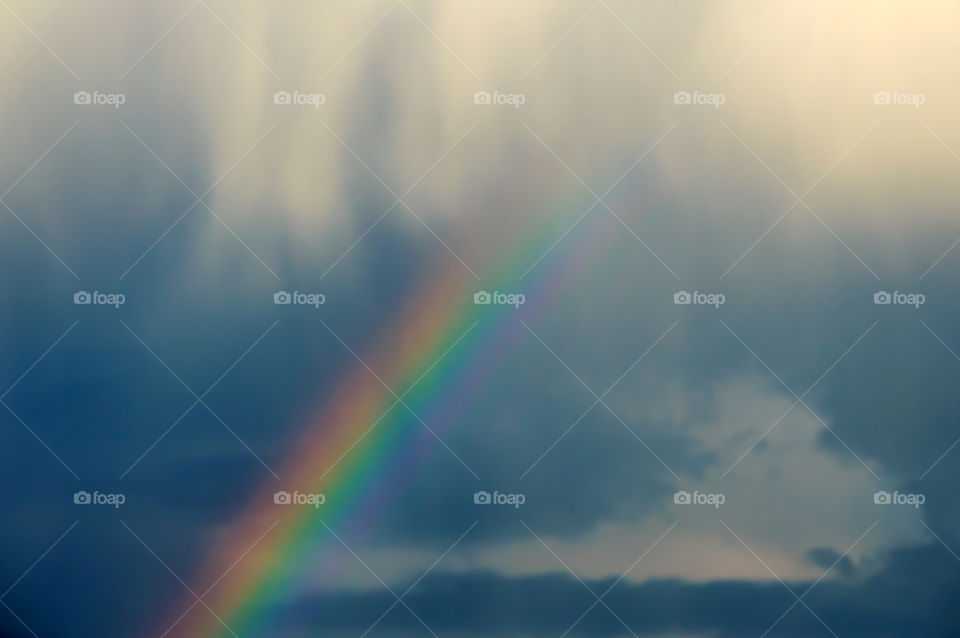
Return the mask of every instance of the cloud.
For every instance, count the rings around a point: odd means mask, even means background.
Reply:
[[[818,547],[811,549],[808,553],[808,557],[811,562],[818,567],[825,570],[832,567],[838,575],[844,578],[850,578],[856,575],[857,571],[856,567],[850,557],[842,554],[833,548],[827,547]]]
[[[580,13],[547,3],[421,4],[286,7],[283,21],[267,6],[197,4],[122,82],[118,78],[179,15],[175,8],[16,6],[18,14],[82,77],[78,81],[13,18],[0,24],[0,55],[13,75],[0,100],[0,131],[11,151],[0,158],[0,191],[20,220],[0,209],[1,391],[29,372],[4,399],[16,416],[0,408],[6,514],[31,524],[3,527],[2,575],[12,583],[74,517],[74,479],[45,448],[47,444],[88,483],[121,484],[131,493],[126,519],[185,580],[293,446],[316,411],[361,364],[315,320],[319,316],[364,358],[434,272],[471,266],[485,286],[500,267],[531,303],[505,319],[504,339],[474,353],[444,394],[411,406],[443,440],[442,445],[413,416],[396,424],[411,440],[371,480],[386,483],[375,526],[357,534],[358,548],[390,585],[407,582],[477,518],[482,523],[411,598],[449,631],[557,631],[593,599],[519,523],[534,529],[598,591],[677,518],[681,525],[610,594],[631,626],[661,633],[759,634],[792,599],[719,523],[725,522],[801,592],[876,520],[878,525],[811,594],[811,603],[841,635],[951,635],[957,627],[944,602],[958,590],[946,550],[931,542],[926,525],[950,547],[960,547],[956,391],[954,250],[922,278],[959,233],[955,213],[952,59],[933,64],[952,41],[955,7],[780,8],[596,6],[558,42]],[[54,552],[18,589],[14,607],[49,636],[91,620],[121,635],[181,592],[152,557],[110,518],[84,518],[73,552],[136,568],[139,576]],[[337,632],[393,602],[362,590],[366,577],[307,581],[324,595],[310,621]],[[928,70],[923,111],[878,109],[869,96]],[[80,313],[69,301],[79,287],[123,290],[130,302],[116,314]],[[280,313],[269,301],[279,287],[324,292],[329,302],[318,315]],[[118,113],[77,109],[69,97],[78,89],[116,86],[130,98]],[[723,110],[680,109],[670,98],[675,90],[709,90],[728,69]],[[524,92],[528,100],[515,112],[479,109],[470,96],[488,89]],[[720,511],[673,506],[675,489],[721,490],[728,498]],[[919,309],[874,306],[871,297],[880,289],[923,291],[930,303]],[[280,109],[270,97],[287,88],[325,93],[322,109]],[[723,292],[729,302],[716,310],[673,305],[678,289]],[[471,498],[478,489],[525,494],[522,508],[478,508]],[[877,489],[922,491],[922,509],[874,506]],[[823,633],[800,607],[782,620],[785,636]],[[583,620],[585,635],[612,635],[623,628],[600,609]],[[392,633],[418,630],[400,609],[383,621]],[[93,616],[105,599],[129,609],[122,617]],[[80,323],[42,362],[37,359],[75,319]],[[275,320],[280,324],[234,368],[229,368]],[[74,122],[80,122],[32,169],[31,165]],[[676,321],[676,326],[642,361],[631,366]],[[120,318],[155,351],[161,363],[119,322]],[[212,183],[206,202],[178,220]],[[304,565],[323,565],[327,544]],[[444,446],[478,471],[475,480]],[[476,596],[475,609],[449,592]],[[216,381],[205,403],[187,409]]]
[[[913,636],[917,630],[938,638],[946,638],[960,626],[947,592],[956,591],[960,574],[953,563],[943,564],[943,548],[928,546],[897,551],[882,572],[856,583],[793,581],[787,583],[716,581],[697,585],[675,580],[658,580],[641,583],[616,583],[613,579],[579,582],[564,573],[524,578],[505,578],[486,573],[427,576],[403,600],[430,628],[444,635],[556,635],[573,627],[571,636],[618,636],[631,631],[647,636],[698,635],[718,636],[759,635],[776,624],[777,635],[804,638],[830,630],[852,638]],[[374,589],[368,593],[330,594],[304,600],[276,611],[284,615],[291,636],[303,625],[321,632],[366,631],[396,601],[390,593]],[[377,631],[401,636],[423,630],[415,616],[398,604],[379,621]],[[813,612],[800,605],[786,587],[790,587]],[[600,605],[587,588],[600,595],[609,590]]]

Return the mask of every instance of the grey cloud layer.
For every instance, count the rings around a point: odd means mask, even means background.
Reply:
[[[903,113],[880,112],[880,124],[805,198],[824,223],[800,205],[720,278],[794,200],[777,176],[799,193],[861,136],[878,116],[856,91],[836,93],[842,72],[786,87],[771,83],[751,101],[743,83],[759,73],[749,57],[730,92],[729,109],[716,114],[672,109],[670,75],[653,61],[617,47],[640,45],[601,8],[530,77],[528,109],[509,114],[471,110],[474,83],[454,58],[436,63],[432,37],[400,8],[330,77],[328,110],[307,114],[273,109],[272,91],[307,79],[265,35],[253,45],[285,79],[279,84],[226,33],[201,7],[129,77],[129,102],[119,111],[77,111],[69,98],[79,85],[34,43],[17,45],[15,58],[38,73],[17,81],[0,102],[4,146],[3,191],[76,119],[80,124],[3,199],[78,275],[78,282],[17,219],[0,208],[0,393],[18,378],[75,319],[80,323],[4,399],[18,417],[0,408],[1,482],[10,524],[1,530],[0,582],[12,583],[78,515],[69,498],[77,486],[110,486],[130,493],[122,516],[184,578],[270,472],[199,405],[120,482],[117,478],[193,403],[193,396],[119,323],[121,318],[199,395],[276,320],[281,322],[205,400],[271,468],[278,468],[308,420],[358,364],[310,313],[278,313],[271,296],[277,288],[320,290],[328,296],[319,316],[364,356],[432,272],[462,266],[400,205],[321,282],[317,279],[395,200],[362,163],[400,193],[476,120],[479,124],[406,199],[438,235],[485,277],[524,244],[520,271],[540,256],[595,199],[562,165],[562,160],[599,194],[675,123],[679,124],[604,199],[621,220],[599,205],[516,286],[529,303],[507,317],[507,338],[479,355],[494,357],[495,373],[457,412],[430,426],[482,477],[479,483],[411,417],[397,425],[413,432],[416,459],[389,457],[393,485],[361,550],[440,552],[477,517],[483,522],[462,544],[469,552],[501,551],[529,537],[520,519],[554,542],[588,545],[605,525],[651,526],[673,516],[671,493],[690,484],[733,485],[729,498],[758,508],[738,515],[733,527],[804,564],[830,567],[847,545],[796,534],[770,539],[765,484],[777,484],[782,441],[792,426],[813,428],[816,444],[796,443],[789,462],[832,463],[881,489],[922,491],[927,505],[882,521],[868,556],[842,559],[832,579],[814,588],[809,603],[842,636],[953,636],[959,629],[947,602],[959,591],[952,551],[960,551],[956,482],[960,446],[933,465],[960,435],[956,381],[960,348],[954,278],[960,247],[919,279],[959,234],[949,153]],[[91,626],[101,635],[126,635],[182,592],[109,512],[96,512],[11,593],[10,602],[44,638]],[[557,634],[593,601],[580,584],[530,565],[533,576],[509,576],[484,565],[429,576],[411,595],[411,605],[441,632]],[[777,582],[622,582],[609,601],[636,631],[758,636],[794,600]],[[287,592],[291,629],[361,630],[393,601],[390,596],[344,589],[341,593]],[[280,122],[207,199],[230,231],[199,205],[121,281],[120,276],[196,199],[119,123],[122,119],[199,195],[275,121]],[[801,396],[876,321],[876,326],[804,399],[837,437],[800,406],[722,482],[718,476],[778,417],[746,408],[794,400],[771,371]],[[61,23],[30,11],[23,18],[49,29],[87,83],[111,84],[97,46],[82,56]],[[495,63],[478,65],[492,45],[452,24],[452,43],[487,80],[514,78]],[[177,15],[145,16],[118,47],[131,62]],[[676,320],[676,328],[590,413],[532,469],[535,460],[657,339]],[[952,145],[950,90],[938,79],[929,90],[939,105],[921,115]],[[130,300],[117,312],[73,306],[74,291],[115,289]],[[522,510],[477,509],[470,497],[478,489],[525,492]],[[800,607],[783,620],[778,636],[820,636],[823,627]],[[871,303],[878,290],[923,291],[929,302],[918,310]],[[718,310],[673,305],[680,289],[723,292],[728,302]],[[688,35],[655,45],[683,75],[703,60],[680,52]],[[579,626],[584,635],[615,635],[623,628],[599,608]],[[531,62],[568,22],[555,15],[531,41]],[[418,631],[401,609],[384,619],[384,636]],[[225,14],[244,36],[260,30],[257,10]],[[940,537],[905,538],[883,531],[920,520]],[[823,523],[849,543],[874,520]],[[192,48],[214,34],[229,44],[198,61]],[[81,478],[79,484],[16,419],[21,417]],[[858,504],[872,496],[860,483],[830,490]],[[553,296],[531,282],[560,271]],[[341,10],[358,35],[373,19]],[[835,512],[820,504],[794,514],[815,519]],[[719,9],[703,15],[702,27],[731,17]],[[726,33],[755,33],[742,15]],[[731,61],[754,40],[733,38]],[[447,13],[424,11],[437,30]],[[792,43],[806,32],[791,25],[785,40]],[[805,59],[775,48],[775,60]],[[728,406],[749,398],[740,418]],[[581,44],[597,57],[583,63]],[[601,592],[610,581],[589,580]]]

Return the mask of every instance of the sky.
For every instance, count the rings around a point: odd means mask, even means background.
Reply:
[[[358,0],[351,3],[196,0],[156,3],[99,0],[81,5],[0,0],[0,488],[5,506],[0,533],[0,637],[11,638],[445,637],[880,638],[960,636],[960,494],[960,341],[956,273],[960,265],[959,6],[951,2],[773,0],[717,3],[610,0]]]

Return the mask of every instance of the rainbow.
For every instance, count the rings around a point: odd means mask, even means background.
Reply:
[[[194,578],[194,590],[204,601],[187,597],[152,635],[156,638],[225,638],[269,635],[278,601],[294,594],[305,578],[303,560],[325,543],[337,543],[329,530],[348,538],[364,530],[404,474],[411,469],[416,444],[431,433],[398,402],[398,396],[438,434],[494,372],[512,341],[526,333],[516,312],[472,303],[480,283],[464,268],[446,267],[413,298],[379,343],[338,387],[325,407],[308,422],[304,434],[279,472],[281,486],[271,480],[255,493],[241,516],[223,533]],[[489,291],[523,284],[528,303],[522,309],[525,321],[550,304],[558,291],[607,238],[603,228],[591,230],[570,255],[570,239],[559,245],[519,284],[517,276],[565,230],[556,220],[511,251],[514,258],[484,280]],[[278,489],[325,494],[326,502],[320,507],[274,505],[273,496]]]

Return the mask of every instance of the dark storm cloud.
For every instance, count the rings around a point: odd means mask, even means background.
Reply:
[[[83,314],[77,327],[7,397],[8,404],[90,485],[120,485],[131,494],[124,513],[132,528],[156,530],[147,542],[184,577],[211,541],[214,526],[230,520],[269,473],[200,405],[120,483],[116,479],[193,401],[193,397],[118,323],[121,318],[199,395],[279,316],[270,301],[278,284],[238,244],[224,251],[230,274],[193,283],[174,237],[134,270],[122,286],[130,302],[118,311]],[[403,426],[415,431],[423,461],[394,487],[395,501],[384,508],[378,543],[411,542],[442,547],[477,516],[471,495],[478,489],[525,492],[524,519],[556,536],[576,538],[604,521],[636,521],[664,506],[675,486],[673,477],[600,405],[522,481],[518,478],[595,399],[534,337],[513,321],[496,375],[454,420],[433,424],[441,435],[482,477],[478,483],[409,416]],[[695,416],[711,417],[712,383],[745,371],[766,372],[714,318],[680,316],[669,302],[678,285],[631,242],[619,242],[574,273],[582,281],[606,278],[610,285],[589,289],[589,304],[579,303],[582,287],[571,285],[556,303],[571,310],[552,315],[550,322],[525,308],[519,315],[600,394],[678,317],[682,324],[606,400],[618,414],[630,406],[642,412],[656,397],[637,391],[638,383],[652,374],[702,391]],[[911,317],[887,318],[808,399],[851,447],[896,480],[915,477],[950,444],[958,406],[949,385],[957,362]],[[872,284],[852,261],[836,254],[836,271],[810,291],[805,275],[764,258],[768,280],[758,282],[755,265],[741,281],[726,286],[730,303],[717,313],[798,393],[802,393],[876,319]],[[309,416],[357,362],[309,315],[280,317],[281,323],[205,400],[273,468]],[[323,286],[328,298],[322,318],[359,352],[395,317],[429,267],[430,237],[414,239],[388,219]],[[2,278],[9,302],[4,311],[4,377],[10,384],[79,316],[70,299],[80,284],[17,232],[15,220],[6,219],[2,254],[32,274],[28,279]],[[37,523],[49,534],[27,534],[23,527],[5,527],[5,542],[20,555],[38,556],[75,515],[69,498],[78,484],[5,410],[1,414],[7,446],[20,452],[2,465],[10,514]],[[663,418],[653,431],[624,416],[675,471],[695,476],[715,460],[675,423]],[[950,455],[924,481],[928,516],[947,542],[955,542],[957,525],[951,482],[958,460]],[[97,608],[95,600],[122,599],[129,592],[117,570],[93,570],[100,575],[57,602],[65,617],[90,618],[78,610]],[[97,273],[91,288],[107,288],[134,253],[112,256],[106,265],[92,255],[104,252],[103,237],[83,236],[64,247],[84,274]],[[120,527],[110,531],[76,535],[76,553],[95,554],[109,542],[123,562],[156,570],[155,560]],[[632,615],[629,623],[664,631],[670,612],[685,616],[683,604],[668,605],[670,596],[694,603],[701,586],[660,585],[648,591],[662,600],[645,620]],[[920,311],[933,329],[951,326],[956,310],[946,280],[933,278],[924,286],[931,304]],[[776,587],[712,585],[753,609],[754,600],[790,603]],[[466,543],[517,537],[516,511],[490,512],[496,522]],[[640,296],[611,275],[626,263],[651,266],[650,287]],[[310,289],[313,273],[298,258],[278,267],[284,287]],[[39,575],[17,587],[18,596],[57,588]],[[547,579],[545,596],[577,598],[580,592]],[[180,229],[187,235],[208,230],[206,213],[200,211]],[[532,605],[517,611],[514,620],[556,628],[530,612],[546,605]],[[603,336],[583,329],[598,311],[608,319]],[[2,569],[11,583],[27,566],[21,561],[5,560]],[[385,201],[374,195],[358,219],[373,220]],[[798,637],[810,629],[805,620],[787,618],[784,627]],[[175,595],[180,585],[168,580],[161,569],[155,588]],[[304,258],[318,267],[331,263],[335,249]],[[331,617],[372,601],[345,598]],[[119,209],[136,205],[133,191],[114,195]],[[604,335],[616,335],[617,348],[593,352]],[[150,613],[145,602],[123,619],[128,625]],[[25,472],[33,476],[29,495],[17,487]],[[733,636],[740,629],[717,618],[711,622]],[[824,434],[824,445],[843,458],[847,453]],[[919,578],[905,562],[895,572],[905,578]],[[597,619],[594,631],[619,631],[603,619]],[[177,215],[185,203],[179,193],[169,198]],[[835,247],[826,235],[814,246],[828,252]],[[767,618],[745,621],[752,631]],[[850,593],[850,605],[865,604]]]
[[[512,489],[531,492],[524,514],[561,534],[580,534],[605,519],[636,519],[657,506],[674,489],[674,479],[603,406],[598,406],[521,482],[518,478],[595,400],[536,339],[514,322],[497,361],[498,374],[454,421],[432,424],[483,478],[479,483],[422,431],[425,464],[403,489],[409,501],[384,528],[416,539],[443,538],[474,511],[470,497],[476,489]],[[617,413],[634,400],[630,391],[648,372],[703,390],[699,416],[709,418],[712,383],[744,371],[768,374],[713,317],[679,316],[669,302],[676,284],[664,270],[654,269],[644,293],[631,299],[609,274],[626,263],[650,261],[636,243],[617,240],[606,254],[573,272],[582,281],[606,277],[611,283],[589,297],[596,309],[618,307],[606,322],[620,347],[610,350],[583,326],[591,311],[544,315],[524,309],[519,313],[599,394],[677,318],[682,322],[606,400]],[[841,365],[809,399],[855,451],[895,466],[910,463],[915,472],[950,444],[948,415],[957,411],[947,387],[953,358],[912,317],[899,323],[886,320],[850,357],[896,359],[898,366],[873,366],[852,376]],[[50,421],[42,374],[76,376],[74,392],[59,395],[60,407],[82,423],[100,423],[100,444],[109,433],[111,462],[97,464],[84,474],[118,475],[193,402],[191,395],[125,330],[117,331],[110,313],[82,322],[10,398],[27,423]],[[277,283],[238,245],[228,252],[237,269],[231,276],[184,287],[166,272],[186,272],[177,251],[158,248],[124,282],[129,302],[118,314],[199,394],[255,340],[277,316],[269,302]],[[828,367],[878,316],[859,265],[851,258],[813,293],[790,268],[771,265],[768,288],[754,280],[726,288],[730,302],[718,313],[798,394]],[[282,317],[280,324],[211,395],[209,403],[272,467],[319,398],[306,400],[316,387],[335,388],[335,379],[357,362],[308,316]],[[195,429],[202,437],[187,448],[177,442],[157,448],[130,476],[130,481],[159,479],[167,462],[181,466],[180,478],[167,479],[159,499],[177,507],[196,503],[199,516],[222,520],[242,501],[243,488],[265,478],[264,469],[199,405],[175,431]],[[419,271],[409,258],[426,251],[427,243],[398,243],[405,235],[388,219],[356,249],[349,279],[331,276],[322,317],[359,352],[370,334],[377,334],[414,291]],[[12,312],[8,327],[23,350],[16,363],[25,368],[76,314],[69,300],[76,283],[55,268],[51,280],[11,288],[12,308],[35,301],[45,306],[42,334]],[[696,475],[712,458],[683,433],[683,423],[661,423],[652,434],[631,418],[625,419],[675,471]],[[899,374],[912,402],[911,430],[866,425],[894,418],[894,392],[873,398],[871,371]],[[54,449],[67,448],[75,460],[102,448],[97,439],[52,431]],[[948,290],[929,289],[933,325],[947,325],[952,312]],[[291,288],[311,286],[305,266],[291,262],[291,272],[280,271]],[[202,229],[205,211],[185,221],[184,234]],[[376,196],[366,212],[357,211],[358,219],[372,220],[383,200]],[[50,256],[35,250],[30,259],[40,273]],[[581,288],[573,286],[558,302],[566,308]],[[69,361],[95,361],[81,372],[66,365]],[[833,240],[826,234],[815,245],[826,251]],[[823,306],[843,305],[843,312],[824,314]],[[247,399],[216,403],[217,394]],[[335,250],[312,259],[328,264]],[[440,483],[429,478],[438,470],[448,477]],[[771,389],[788,395],[771,376]],[[143,419],[144,426],[128,427],[124,423]],[[408,416],[404,428],[420,429]],[[639,483],[649,486],[640,494],[632,486]],[[118,271],[130,260],[117,259]],[[927,481],[936,489],[935,472]]]
[[[7,452],[0,470],[6,520],[18,522],[0,528],[4,551],[0,557],[0,581],[12,585],[76,519],[79,525],[11,592],[7,601],[41,636],[55,636],[65,627],[96,628],[100,635],[127,635],[158,615],[158,601],[177,598],[184,589],[119,522],[122,518],[182,579],[189,580],[195,563],[215,539],[215,530],[233,518],[260,484],[275,480],[244,444],[278,472],[286,451],[356,360],[317,321],[318,315],[359,352],[404,302],[411,282],[421,278],[433,238],[412,237],[387,218],[341,270],[349,274],[319,284],[316,276],[339,256],[343,248],[326,245],[312,255],[314,269],[302,262],[276,266],[281,282],[276,281],[237,243],[213,259],[231,264],[229,273],[213,279],[198,276],[181,245],[182,237],[169,237],[121,282],[117,279],[137,254],[111,250],[112,245],[147,247],[155,238],[146,229],[81,232],[55,247],[82,276],[77,282],[9,215],[0,220],[0,258],[4,273],[29,273],[1,278],[5,301],[0,312],[2,393],[29,370],[3,400],[17,416],[0,407],[0,441]],[[272,304],[277,289],[323,290],[328,302],[319,311],[289,312]],[[125,493],[127,501],[118,512],[78,508],[71,498],[79,490]],[[118,310],[73,305],[73,293],[80,289],[124,291],[128,302]],[[164,365],[200,396],[276,321],[280,322],[204,399],[216,416],[199,404],[186,414],[196,398]],[[189,235],[219,232],[200,209],[174,230]],[[162,232],[188,205],[173,195],[153,231]],[[138,204],[137,190],[112,188],[116,210],[133,210]],[[31,219],[42,214],[24,198],[16,208]],[[29,369],[76,320],[76,325],[34,368]],[[162,364],[137,340],[138,336],[163,360]],[[240,442],[217,420],[219,416],[244,442]],[[377,214],[390,204],[376,198]],[[130,596],[136,587],[154,594]],[[176,426],[150,449],[174,422]],[[45,444],[70,468],[62,466]]]
[[[275,289],[322,289],[329,302],[317,314],[362,356],[435,269],[459,267],[426,232],[412,233],[401,207],[379,224],[321,285],[316,278],[393,202],[345,149],[343,175],[316,177],[346,182],[350,231],[304,243],[290,239],[279,203],[251,201],[240,211],[218,210],[280,277],[279,283],[200,205],[122,281],[118,278],[195,199],[116,121],[84,114],[79,128],[4,200],[78,273],[79,282],[14,218],[0,208],[0,393],[78,318],[81,323],[3,400],[82,478],[75,480],[10,413],[0,407],[1,479],[7,525],[0,526],[0,582],[12,585],[76,518],[81,522],[4,600],[44,638],[66,635],[130,636],[183,588],[118,521],[121,517],[184,580],[257,486],[274,479],[204,406],[198,406],[122,480],[118,479],[195,399],[118,321],[124,321],[199,395],[277,319],[281,322],[204,400],[274,470],[315,413],[358,362],[308,313],[282,313],[270,303]],[[910,235],[906,244],[842,233],[881,275],[879,283],[816,221],[807,241],[792,245],[774,232],[721,283],[718,277],[791,201],[746,154],[708,159],[722,166],[672,189],[659,169],[642,164],[607,200],[682,278],[679,282],[602,209],[595,210],[539,268],[574,262],[554,300],[519,281],[531,304],[509,319],[510,331],[496,353],[495,374],[456,413],[427,421],[482,478],[476,480],[411,416],[400,421],[415,443],[386,462],[399,465],[373,541],[385,547],[414,543],[444,549],[478,514],[471,497],[477,489],[524,492],[524,508],[484,511],[487,523],[463,543],[506,541],[525,535],[518,518],[567,540],[581,538],[604,522],[636,522],[665,508],[677,479],[600,404],[534,468],[530,467],[595,399],[516,319],[522,318],[599,395],[677,319],[681,323],[605,400],[677,474],[702,478],[718,452],[699,442],[689,426],[716,417],[717,384],[747,372],[769,380],[769,391],[793,398],[720,323],[720,317],[799,395],[876,320],[879,326],[806,399],[848,445],[881,475],[883,486],[903,485],[928,494],[923,518],[952,548],[960,547],[956,486],[960,447],[920,478],[960,434],[959,364],[921,323],[959,352],[953,254],[920,285],[915,279],[945,248],[940,238]],[[834,569],[861,582],[820,582],[806,601],[843,638],[951,637],[960,633],[954,604],[960,585],[950,552],[933,545],[890,552],[882,572],[866,578],[846,558]],[[428,577],[411,592],[408,603],[443,635],[558,635],[595,600],[579,583],[563,575],[517,578],[469,573]],[[795,599],[777,582],[658,582],[617,585],[605,600],[637,633],[699,632],[724,638],[761,635]],[[182,105],[189,88],[155,83],[152,102],[131,100],[123,116],[198,192],[217,179],[204,120]],[[388,178],[407,169],[402,144],[382,145],[398,124],[393,48],[384,44],[370,60],[345,139]],[[330,595],[289,609],[291,631],[363,631],[394,599],[385,593]],[[24,155],[4,171],[3,191],[75,116],[64,97],[75,88],[68,78],[29,87],[48,105],[17,138]],[[489,190],[522,193],[542,149],[520,129],[490,172]],[[930,300],[919,312],[894,314],[870,303],[875,289],[908,289],[916,284]],[[123,490],[129,498],[121,512],[77,511],[70,498],[78,488]],[[670,303],[679,288],[723,291],[729,303],[712,315],[684,312]],[[129,303],[116,312],[72,306],[76,289],[114,290],[125,292]],[[772,635],[805,638],[829,633],[799,605]],[[574,632],[586,636],[621,636],[624,628],[599,605]],[[661,392],[675,385],[694,403],[683,417],[657,414]],[[399,607],[383,620],[379,635],[423,634],[421,626]],[[588,205],[550,182],[569,224]],[[506,227],[522,207],[506,199],[481,221]],[[576,262],[577,247],[598,227],[607,233],[601,249]],[[849,452],[824,429],[822,447],[855,467]],[[823,568],[837,560],[837,550],[818,546],[806,557]],[[599,167],[588,183],[606,184],[619,172],[588,156]],[[478,220],[433,221],[440,237]],[[530,262],[560,234],[539,237]],[[644,149],[619,153],[623,169]],[[253,221],[237,223],[234,213],[254,211]],[[930,259],[898,260],[902,249]],[[417,89],[427,93],[433,78],[423,75]],[[403,44],[431,42],[408,34]],[[598,593],[613,583],[590,581]],[[6,617],[14,638],[21,627]]]
[[[540,336],[599,395],[675,320],[679,325],[605,400],[678,474],[702,476],[705,468],[736,459],[719,459],[688,433],[691,422],[714,419],[718,383],[745,374],[756,375],[771,393],[791,402],[821,379],[805,400],[843,442],[820,426],[821,449],[868,476],[857,455],[881,478],[878,487],[898,487],[931,493],[924,512],[953,537],[958,528],[952,482],[960,455],[950,454],[920,483],[919,477],[960,435],[956,419],[960,406],[951,381],[960,378],[960,364],[924,326],[921,319],[951,344],[949,328],[960,316],[947,279],[933,275],[920,286],[929,302],[918,310],[873,305],[876,290],[911,289],[910,278],[919,274],[892,260],[872,264],[886,276],[879,283],[826,230],[810,238],[801,251],[777,254],[779,237],[771,237],[715,288],[727,293],[728,303],[713,313],[681,313],[670,302],[674,290],[682,287],[710,290],[718,274],[696,264],[680,285],[628,237],[618,237],[573,271],[567,285],[545,313],[537,314],[538,290],[529,291],[531,303],[517,314],[536,331],[536,338],[517,325],[504,341],[498,374],[451,424],[437,423],[446,441],[483,477],[478,483],[439,447],[411,480],[404,505],[386,506],[389,534],[406,534],[420,541],[448,536],[471,519],[470,493],[476,488],[527,492],[524,516],[562,536],[577,536],[605,520],[637,520],[661,507],[677,482],[603,406],[598,406],[522,480],[518,477],[594,402],[594,396],[535,339]],[[657,383],[684,388],[693,405],[682,421],[648,418],[658,405]],[[730,265],[739,255],[743,239],[722,244],[700,243],[700,260]],[[556,252],[573,251],[603,220],[588,220]],[[705,220],[696,233],[724,235],[725,220]],[[751,458],[765,454],[762,441],[733,472],[749,472]],[[682,223],[665,219],[658,231],[669,236],[681,232]],[[936,243],[929,237],[914,245],[916,252],[936,255]],[[626,181],[631,192],[655,189],[655,180]],[[742,443],[743,450],[772,423],[753,423],[754,435]],[[641,288],[619,275],[624,271],[638,273]],[[823,255],[818,265],[804,269],[810,254]],[[431,480],[441,468],[447,479],[441,483]],[[603,335],[593,329],[602,314]],[[585,282],[603,280],[605,286],[591,287]]]
[[[945,560],[943,547],[928,546],[895,551],[886,569],[855,583],[819,582],[791,582],[786,585],[804,600],[801,605],[783,584],[723,581],[699,584],[676,581],[653,581],[635,584],[606,580],[585,582],[598,596],[611,589],[603,600],[620,620],[595,599],[583,584],[563,574],[511,579],[483,573],[428,576],[403,601],[439,635],[558,635],[578,623],[569,635],[578,636],[666,635],[691,634],[727,638],[762,634],[777,623],[772,635],[794,638],[807,638],[833,632],[852,638],[905,638],[918,635],[947,638],[960,630],[960,619],[951,593],[960,587],[960,564]],[[385,591],[325,596],[307,600],[282,610],[292,636],[304,625],[328,635],[367,630],[396,600]],[[370,635],[414,635],[423,628],[408,610],[397,604]]]
[[[850,557],[845,555],[833,548],[827,547],[817,547],[809,550],[807,556],[811,563],[825,570],[832,568],[837,575],[846,578],[850,578],[857,574],[857,569]]]

